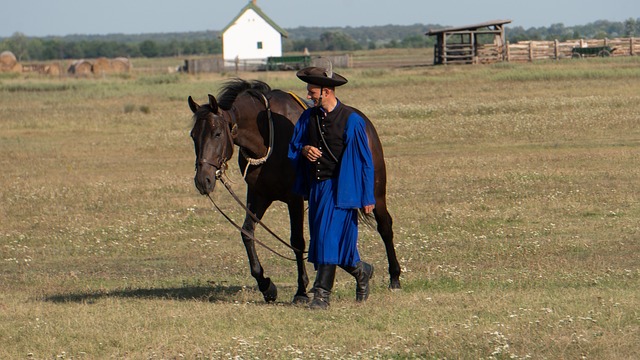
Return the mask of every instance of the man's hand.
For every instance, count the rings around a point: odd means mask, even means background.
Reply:
[[[375,206],[376,205],[368,205],[364,206],[363,210],[365,214],[369,214],[374,210]]]
[[[314,162],[322,156],[322,152],[317,148],[310,145],[307,145],[303,147],[301,152],[303,156],[309,160],[309,161]]]

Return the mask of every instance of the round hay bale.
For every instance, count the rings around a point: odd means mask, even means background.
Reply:
[[[93,64],[93,73],[97,75],[100,75],[112,72],[111,62],[106,58],[102,57],[97,59],[96,59],[94,63]]]
[[[3,70],[11,70],[17,63],[17,59],[14,54],[10,51],[3,51],[0,55],[0,69]]]
[[[131,64],[128,58],[120,57],[116,58],[111,61],[111,68],[113,72],[120,73],[126,73],[130,72],[131,68]]]
[[[92,63],[86,60],[82,59],[83,60],[78,60],[73,62],[69,68],[68,71],[69,73],[77,75],[87,75],[91,74],[92,70]]]
[[[45,73],[49,75],[58,76],[60,75],[62,71],[60,65],[56,63],[53,63],[46,66],[45,67]]]
[[[23,72],[23,68],[22,64],[18,63],[16,63],[9,71],[17,73],[21,73]]]

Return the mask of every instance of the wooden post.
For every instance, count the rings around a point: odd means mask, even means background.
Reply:
[[[628,40],[630,40],[630,55],[633,56],[634,54],[634,37],[632,37]]]
[[[559,41],[560,40],[556,39],[554,41],[554,56],[556,60],[559,60]]]
[[[447,65],[447,37],[448,37],[447,33],[443,33],[442,50],[442,55],[441,53],[442,59],[442,61],[443,65]]]
[[[500,37],[502,46],[505,46],[506,32],[506,30],[504,26],[500,25],[500,32],[501,30]],[[504,61],[506,55],[508,59],[508,42],[506,46],[506,49],[503,48],[499,50],[502,58],[501,61]]]
[[[529,44],[529,61],[532,62],[533,62],[533,41],[530,41]]]
[[[506,61],[509,62],[510,62],[510,42],[508,41],[506,41],[506,50],[505,48],[506,54]]]
[[[477,64],[478,62],[478,60],[477,55],[478,57],[477,50],[476,36],[475,32],[471,34],[469,34],[470,38],[471,46],[472,64]]]

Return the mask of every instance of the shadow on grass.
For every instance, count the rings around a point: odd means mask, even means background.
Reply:
[[[188,300],[192,300],[210,302],[233,302],[238,300],[243,297],[240,293],[246,291],[255,291],[241,286],[225,286],[217,285],[215,286],[187,286],[171,288],[135,288],[111,291],[107,290],[102,291],[73,293],[47,296],[40,299],[43,301],[57,303],[93,303],[102,298],[124,298],[145,299]]]

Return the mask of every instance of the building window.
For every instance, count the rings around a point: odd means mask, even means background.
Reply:
[[[258,41],[257,44],[257,49],[263,49],[263,45],[262,41]]]

